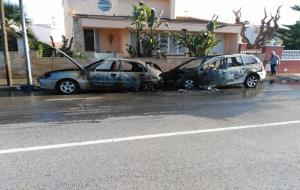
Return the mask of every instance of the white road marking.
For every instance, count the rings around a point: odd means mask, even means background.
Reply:
[[[110,139],[106,139],[90,141],[78,142],[72,143],[58,144],[42,146],[29,147],[19,148],[12,149],[0,150],[0,155],[7,154],[26,152],[39,151],[44,150],[57,149],[75,147],[93,145],[105,144],[112,143],[121,142],[132,141],[150,139],[167,137],[180,136],[207,133],[229,131],[247,129],[257,128],[261,128],[275,126],[281,126],[295,124],[300,124],[300,120],[294,120],[296,121],[291,121],[272,123],[260,124],[252,125],[238,126],[221,128],[207,129],[199,130],[187,131],[177,132],[165,133],[155,134],[136,136],[118,138]]]
[[[103,97],[90,97],[86,98],[82,97],[84,98],[68,98],[54,99],[46,99],[43,101],[50,101],[48,102],[55,101],[66,101],[81,100],[92,100],[99,99],[103,99]]]

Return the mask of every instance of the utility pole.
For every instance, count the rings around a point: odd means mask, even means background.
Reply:
[[[26,67],[27,80],[27,84],[28,86],[32,86],[33,83],[32,80],[31,65],[29,51],[28,40],[26,28],[25,14],[24,11],[23,0],[19,0],[20,11],[22,27],[22,32],[24,48],[24,52]]]
[[[8,86],[12,86],[12,76],[11,69],[10,58],[8,50],[9,50],[8,46],[7,35],[5,23],[4,6],[3,0],[0,0],[0,7],[1,13],[0,17],[1,27],[1,33],[3,38],[2,42],[3,46],[3,50],[4,60],[6,68],[6,72],[7,84]]]

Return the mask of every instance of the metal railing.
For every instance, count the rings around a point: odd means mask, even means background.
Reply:
[[[285,60],[300,60],[300,50],[284,50],[282,54],[282,58],[280,59]]]
[[[243,51],[239,52],[242,54],[261,54],[262,53],[262,49],[248,49]]]

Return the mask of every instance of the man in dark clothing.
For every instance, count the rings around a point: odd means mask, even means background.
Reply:
[[[271,75],[274,76],[277,74],[276,69],[277,65],[281,64],[280,63],[280,57],[273,51],[272,50],[272,55],[270,61],[271,71]]]

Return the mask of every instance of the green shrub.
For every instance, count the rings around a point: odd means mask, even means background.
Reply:
[[[35,40],[31,40],[30,39],[29,44],[30,49],[34,50],[38,52],[38,56],[41,57],[53,57],[54,55],[54,49],[49,45],[45,43]]]
[[[73,55],[75,58],[84,59],[88,58],[87,57],[87,54],[83,51],[79,51],[81,52],[74,52]]]

